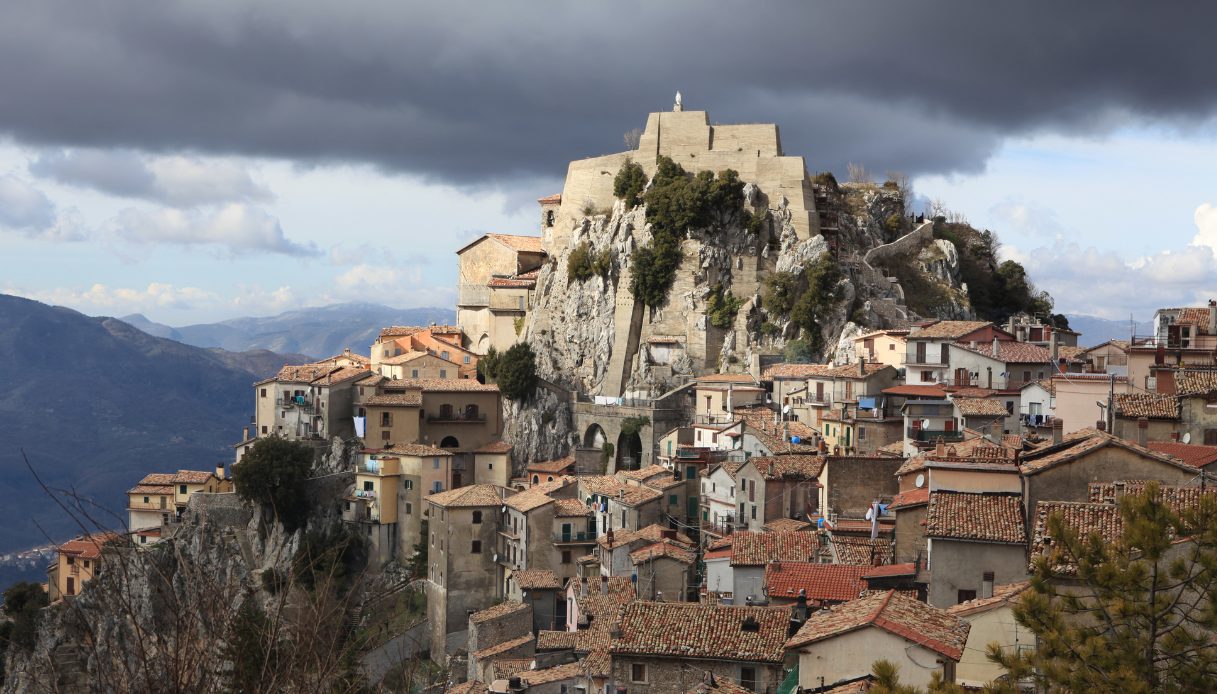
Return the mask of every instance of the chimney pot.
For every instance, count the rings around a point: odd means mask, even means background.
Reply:
[[[601,594],[608,594],[609,577],[605,576],[601,576],[600,588]]]
[[[999,339],[995,336],[992,342],[992,357],[999,357]]]
[[[1136,440],[1138,444],[1143,447],[1147,446],[1148,438],[1148,419],[1144,417],[1140,417],[1137,421],[1137,436]]]
[[[1063,421],[1058,418],[1052,420],[1052,431],[1053,443],[1056,444],[1061,443],[1063,439]]]

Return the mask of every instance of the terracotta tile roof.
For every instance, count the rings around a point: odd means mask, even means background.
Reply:
[[[578,640],[578,632],[572,631],[541,630],[537,632],[537,640],[536,647],[538,651],[545,650],[566,650],[575,648]]]
[[[322,386],[334,385],[359,378],[368,373],[370,369],[365,365],[359,366],[350,366],[342,367],[329,371],[325,374],[318,377],[311,382],[311,385]]]
[[[383,448],[379,449],[366,448],[361,450],[361,453],[386,455],[391,456],[397,455],[402,456],[424,457],[445,456],[453,456],[451,451],[424,444],[412,443],[403,443],[401,444],[390,444]]]
[[[498,658],[491,661],[488,676],[492,681],[506,679],[531,669],[534,658]]]
[[[873,594],[811,614],[807,621],[787,643],[787,648],[799,648],[865,627],[876,627],[956,661],[961,658],[970,628],[968,623],[944,611],[892,591]]]
[[[558,590],[562,588],[562,583],[553,571],[546,569],[530,569],[528,570],[514,571],[512,575],[521,590]]]
[[[517,673],[528,686],[533,686],[573,679],[582,676],[584,666],[579,662],[573,662],[537,670],[529,670]]]
[[[645,546],[630,553],[631,562],[636,565],[658,558],[666,557],[687,565],[693,565],[696,560],[696,555],[692,552],[671,541],[664,541]]]
[[[576,591],[576,601],[581,615],[585,615],[591,618],[589,628],[580,630],[576,650],[583,652],[607,651],[612,641],[611,634],[612,628],[620,622],[621,615],[626,606],[636,599],[635,587],[628,576],[617,576],[608,578],[607,593],[600,593],[600,585],[588,585],[588,595],[580,597]]]
[[[1128,418],[1139,418],[1173,420],[1179,419],[1179,399],[1173,395],[1150,393],[1119,393],[1114,395],[1113,403],[1116,416]]]
[[[816,555],[816,551],[821,545],[820,532],[790,532],[760,533],[743,531],[731,534],[731,566],[763,566],[772,561],[789,561],[796,562],[807,561]]]
[[[403,337],[430,330],[428,326],[390,326],[381,329],[379,336],[378,342],[385,338],[398,337]]]
[[[1210,318],[1210,312],[1208,307],[1189,307],[1180,309],[1176,324],[1194,326],[1198,328],[1197,332],[1200,334],[1209,334]]]
[[[752,690],[748,689],[737,684],[726,678],[715,676],[712,683],[704,681],[696,687],[687,691],[686,694],[711,694],[715,693],[726,694],[752,694]]]
[[[556,500],[547,493],[553,490],[552,484],[562,481],[556,479],[554,483],[544,483],[506,497],[503,503],[510,508],[520,512],[525,513],[549,504]]]
[[[1103,432],[1088,428],[1066,435],[1061,444],[1053,444],[1024,454],[1020,463],[1020,467],[1024,475],[1035,474],[1046,469],[1071,462],[1110,445],[1120,447],[1140,455],[1144,458],[1162,462],[1191,471],[1190,467],[1168,454],[1157,452]]]
[[[613,547],[618,547],[639,541],[650,543],[661,542],[664,538],[664,533],[671,530],[658,524],[653,524],[634,531],[613,531]],[[683,533],[676,531],[672,539],[679,543],[692,548],[695,544],[689,537]],[[602,534],[598,539],[598,544],[603,547],[608,547],[608,534]]]
[[[1015,583],[994,586],[992,597],[969,600],[947,608],[949,613],[962,617],[982,612],[1005,605],[1009,605],[1031,586],[1029,581],[1024,581]]]
[[[542,238],[538,236],[514,235],[495,233],[490,233],[485,236],[501,242],[519,252],[545,252],[542,243]]]
[[[95,559],[101,556],[102,546],[119,540],[122,536],[117,533],[107,531],[79,537],[64,543],[58,546],[58,553],[85,559]]]
[[[769,366],[762,372],[761,379],[765,381],[771,381],[777,379],[787,379],[796,380],[805,379],[822,374],[833,368],[833,365],[825,364],[780,363]]]
[[[562,199],[561,192],[538,199],[537,202],[541,204],[559,204]]]
[[[499,392],[498,386],[493,384],[483,384],[472,378],[447,378],[445,379],[402,379],[392,380],[382,384],[382,388],[393,390],[399,390],[433,392]]]
[[[487,286],[494,288],[523,288],[530,289],[536,286],[536,277],[526,278],[517,276],[515,277],[493,277],[487,282]]]
[[[928,503],[929,499],[929,488],[926,486],[921,488],[915,489],[905,492],[899,493],[893,496],[892,501],[888,508],[891,510],[914,507]]]
[[[471,655],[481,660],[522,647],[532,642],[534,638],[532,634],[529,633],[522,636],[499,643],[480,650],[473,653]]]
[[[635,506],[657,500],[662,496],[661,492],[644,486],[625,483],[612,476],[579,477],[581,487],[591,493],[605,496],[621,504],[628,506]]]
[[[749,461],[765,480],[814,480],[820,475],[826,462],[826,458],[819,455],[800,454],[758,457],[753,457]]]
[[[423,498],[431,503],[448,508],[497,506],[502,504],[509,490],[496,485],[486,484],[476,484],[429,495]]]
[[[946,392],[941,386],[921,385],[902,385],[888,388],[882,390],[883,394],[911,397],[942,399],[946,399]]]
[[[506,601],[485,609],[476,612],[469,616],[469,620],[474,623],[480,623],[510,615],[526,610],[529,607],[525,603],[516,601]]]
[[[817,454],[818,450],[815,446],[803,443],[795,444],[782,438],[783,427],[791,437],[799,436],[802,441],[810,441],[815,432],[804,423],[796,422],[774,423],[774,411],[761,407],[741,407],[734,410],[735,415],[744,421],[744,432],[752,435],[775,455],[794,453]]]
[[[646,467],[635,470],[620,471],[616,473],[617,477],[639,481],[646,481],[654,477],[661,476],[671,478],[673,473],[672,471],[661,465],[653,464]]]
[[[589,677],[607,677],[611,676],[611,656],[607,647],[591,651],[588,654],[582,661],[585,675]]]
[[[951,398],[957,400],[961,398],[988,398],[1000,392],[998,389],[975,387],[951,387]]]
[[[417,391],[408,391],[408,392],[372,395],[364,398],[362,403],[367,406],[397,406],[416,407],[421,406],[421,393]]]
[[[957,397],[952,400],[963,417],[982,416],[993,416],[1004,417],[1008,415],[1004,402],[999,400],[984,398],[963,398]]]
[[[1082,347],[1066,345],[1058,345],[1058,357],[1062,357],[1074,362],[1081,361],[1087,361],[1081,357],[1086,351],[1086,349]]]
[[[983,321],[961,321],[941,320],[927,326],[915,326],[910,331],[908,339],[928,338],[933,339],[958,339],[976,331],[992,325],[992,323]]]
[[[169,495],[173,495],[175,490],[173,485],[152,485],[140,484],[127,491],[130,494]]]
[[[526,469],[530,472],[561,473],[566,471],[575,465],[575,460],[574,456],[567,456],[567,457],[555,460],[535,462],[528,464]]]
[[[1101,502],[1116,503],[1121,495],[1132,495],[1144,493],[1150,484],[1158,484],[1159,499],[1176,513],[1195,508],[1203,497],[1217,495],[1217,488],[1209,487],[1185,487],[1165,485],[1148,480],[1129,480],[1113,482],[1092,482],[1088,484],[1088,501],[1097,503]]]
[[[997,341],[997,354],[993,355],[993,346],[992,342],[984,344],[978,343],[975,348],[967,344],[957,343],[957,347],[1006,363],[1017,364],[1037,364],[1044,365],[1051,369],[1053,362],[1050,350],[1041,346],[1023,342],[1005,341]]]
[[[786,518],[779,518],[764,524],[763,529],[767,532],[792,532],[803,531],[812,529],[812,523],[805,520]]]
[[[1199,468],[1204,467],[1217,461],[1217,446],[1209,446],[1193,444],[1187,444],[1171,441],[1164,442],[1152,441],[1146,445],[1151,450],[1170,455],[1193,467]]]
[[[1118,505],[1107,503],[1059,502],[1039,501],[1036,505],[1034,527],[1032,534],[1030,558],[1032,567],[1036,558],[1045,554],[1049,546],[1044,540],[1048,535],[1048,518],[1059,513],[1066,526],[1078,532],[1079,536],[1084,537],[1096,532],[1105,543],[1117,543],[1123,534],[1123,519]],[[1077,568],[1071,564],[1063,561],[1053,565],[1053,571],[1067,575],[1072,574]]]
[[[273,380],[280,382],[295,383],[309,383],[326,373],[336,368],[327,364],[305,364],[303,365],[289,365],[282,367]]]
[[[862,578],[875,578],[899,576],[911,576],[917,574],[917,563],[911,563],[892,564],[883,566],[869,567]]]
[[[745,383],[751,385],[756,385],[757,383],[753,377],[747,374],[741,374],[721,373],[719,374],[708,374],[695,378],[695,383]]]
[[[448,688],[446,694],[487,694],[489,686],[477,680],[470,680],[463,683],[458,684]]]
[[[936,491],[931,493],[926,519],[926,537],[1012,544],[1026,544],[1025,522],[1021,494],[972,493],[945,491]]]
[[[511,452],[513,448],[512,444],[499,440],[487,443],[474,451],[474,453],[495,454],[501,454]]]
[[[626,606],[620,622],[620,637],[611,646],[612,654],[636,654],[656,657],[707,658],[735,661],[781,663],[784,658],[784,643],[789,620],[789,608],[770,608],[638,601]]]
[[[867,587],[862,577],[872,567],[866,566],[801,562],[772,562],[765,567],[765,584],[769,597],[796,598],[801,590],[805,591],[806,597],[810,600],[837,601],[842,602],[855,599]]]
[[[834,534],[831,538],[830,546],[837,563],[844,564],[875,566],[891,564],[894,559],[894,547],[891,539],[882,537],[872,540],[868,537],[856,537]]]
[[[436,355],[431,355],[425,351],[412,350],[398,355],[386,358],[381,360],[381,364],[394,365],[401,365],[422,357],[432,356],[443,361],[447,361]]]
[[[554,517],[590,517],[593,511],[583,503],[575,499],[559,499],[555,501]]]
[[[1206,394],[1217,389],[1217,370],[1209,369],[1182,369],[1175,374],[1175,381],[1176,393],[1181,396],[1202,394]]]
[[[815,375],[811,378],[864,379],[890,368],[894,370],[894,367],[878,362],[868,362],[863,365],[863,373],[859,374],[859,363],[854,363],[841,365],[831,367],[823,373]]]

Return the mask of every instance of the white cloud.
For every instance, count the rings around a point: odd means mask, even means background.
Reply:
[[[1008,230],[1020,236],[1044,236],[1055,237],[1061,234],[1062,226],[1054,210],[1047,207],[1017,198],[1009,197],[990,207],[988,213],[991,218],[1000,223],[1003,231]]]
[[[97,283],[83,290],[65,287],[28,291],[13,287],[6,288],[5,292],[50,304],[68,306],[88,314],[107,313],[115,315],[123,315],[160,309],[193,310],[207,307],[217,302],[219,298],[216,294],[197,287],[176,287],[171,284],[154,282],[143,288],[114,287]]]
[[[241,203],[231,203],[214,210],[192,211],[165,208],[156,210],[124,209],[107,226],[117,236],[126,241],[139,244],[214,245],[223,247],[234,253],[256,251],[298,256],[312,256],[320,253],[314,245],[296,243],[287,239],[277,218],[256,207]]]
[[[216,157],[150,156],[128,150],[86,149],[46,150],[28,164],[29,171],[35,175],[71,186],[90,189],[115,197],[144,199],[176,207],[187,207],[243,201],[265,201],[272,197],[270,191],[263,185],[254,181],[247,166],[236,160]]]
[[[1205,246],[1211,249],[1217,250],[1217,207],[1209,203],[1205,203],[1198,206],[1194,212],[1194,221],[1197,227],[1197,233],[1191,243],[1197,246]]]
[[[79,241],[86,237],[77,214],[71,210],[65,213],[59,212],[55,204],[45,193],[15,176],[10,174],[0,176],[0,227],[12,229],[31,237],[55,241]]]

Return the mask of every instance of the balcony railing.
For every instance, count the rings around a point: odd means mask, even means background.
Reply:
[[[598,537],[596,533],[589,531],[560,531],[554,533],[553,543],[595,543]]]
[[[474,413],[459,411],[447,412],[449,413],[441,412],[437,414],[428,415],[426,419],[430,423],[436,422],[455,423],[483,423],[487,421],[486,414],[480,412]]]
[[[957,430],[953,431],[943,430],[921,429],[910,429],[906,431],[907,438],[917,441],[924,442],[934,442],[941,438],[946,442],[955,442],[963,440],[963,432]]]

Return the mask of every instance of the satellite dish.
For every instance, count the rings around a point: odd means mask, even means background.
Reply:
[[[1190,431],[1189,433],[1185,433],[1182,438],[1182,442],[1185,444],[1189,444],[1191,440],[1191,436]]]
[[[790,412],[792,407],[788,404],[783,406],[783,413],[785,414]]]
[[[925,482],[925,478],[924,474],[920,473],[915,477],[915,488],[922,488]]]

